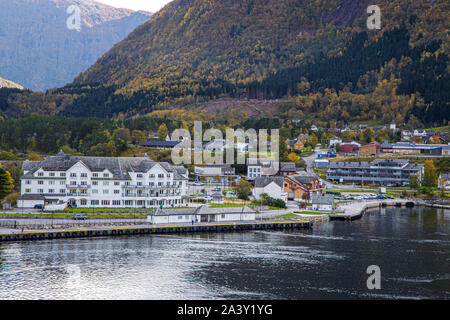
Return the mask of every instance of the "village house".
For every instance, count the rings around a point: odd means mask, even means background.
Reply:
[[[295,163],[291,162],[280,162],[279,168],[278,175],[285,176],[294,175],[301,169],[296,168],[296,167]]]
[[[411,131],[407,130],[403,130],[401,133],[401,140],[408,141],[412,138],[412,135]]]
[[[286,176],[284,179],[284,191],[287,195],[288,200],[303,201],[310,199],[312,194],[321,194],[324,188],[324,185],[320,185],[319,177],[305,173],[300,175],[290,176]]]
[[[211,195],[212,201],[211,199],[211,204],[224,204],[225,197],[224,196],[221,192],[215,192]]]
[[[246,206],[241,207],[223,208],[211,208],[203,205],[196,208],[176,209],[165,209],[157,208],[149,213],[147,217],[147,222],[153,224],[167,224],[178,223],[188,225],[195,223],[233,222],[236,221],[255,221],[255,211]]]
[[[355,145],[348,144],[340,146],[339,151],[339,153],[341,153],[348,156],[351,155],[357,155],[357,153],[359,149],[359,147]]]
[[[440,174],[438,180],[438,188],[442,189],[442,188],[447,191],[450,190],[450,173],[445,173],[447,174]]]
[[[238,176],[236,176],[235,172],[235,168],[231,167],[231,165],[221,164],[212,164],[208,165],[194,166],[194,174],[197,180],[203,181],[209,184],[234,185],[236,180]]]
[[[275,159],[267,158],[247,158],[247,180],[253,180],[258,177],[263,176],[270,176],[274,175],[278,172],[279,168],[279,163]]]
[[[261,194],[267,193],[271,197],[277,199],[281,199],[287,203],[287,195],[284,189],[284,177],[280,176],[269,176],[271,177],[265,176],[267,177],[259,177],[255,179],[255,184],[253,192],[256,200],[261,200]]]
[[[397,132],[396,123],[395,125],[395,120],[392,120],[392,121],[389,127],[390,130],[395,132],[396,130]]]
[[[311,202],[312,210],[315,211],[319,211],[332,212],[334,208],[334,197],[333,195],[321,194],[315,194],[311,196]]]
[[[330,137],[329,143],[330,147],[333,146],[337,145],[337,144],[341,145],[342,143],[342,139],[336,136],[335,136],[331,138]]]
[[[426,137],[427,135],[426,131],[422,129],[415,129],[413,132],[413,136],[418,137]]]

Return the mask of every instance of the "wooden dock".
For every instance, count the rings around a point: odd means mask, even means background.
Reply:
[[[218,224],[177,225],[155,226],[137,226],[106,228],[98,228],[74,230],[63,230],[53,231],[43,230],[26,232],[8,233],[0,233],[0,242],[13,241],[47,240],[52,239],[78,238],[90,237],[120,236],[129,235],[162,234],[185,233],[212,232],[232,232],[241,231],[266,230],[308,229],[312,227],[313,223],[309,221],[272,221],[270,222],[250,222],[246,223],[242,222]]]

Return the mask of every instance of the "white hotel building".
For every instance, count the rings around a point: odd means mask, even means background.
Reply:
[[[21,196],[18,200],[18,207],[30,208],[39,203],[55,204],[64,202],[86,208],[153,208],[161,206],[165,208],[186,206],[186,202],[188,174],[186,168],[173,166],[167,163],[157,163],[147,156],[126,158],[69,156],[60,151],[56,156],[50,156],[42,161],[25,161],[22,167],[24,174],[21,179]]]

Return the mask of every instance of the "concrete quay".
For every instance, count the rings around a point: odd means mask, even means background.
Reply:
[[[411,207],[421,205],[426,205],[425,203],[417,201],[407,200],[392,200],[374,201],[364,202],[366,201],[357,202],[345,203],[339,206],[337,210],[344,210],[344,213],[329,215],[330,220],[355,220],[361,218],[366,211],[370,209],[385,207],[389,206],[402,207],[402,206]]]
[[[207,224],[181,225],[149,225],[107,228],[93,228],[75,229],[53,230],[37,230],[22,232],[16,232],[0,233],[0,242],[13,241],[46,240],[53,239],[92,237],[131,235],[158,234],[183,233],[212,232],[229,232],[259,230],[276,230],[299,229],[307,229],[312,228],[313,223],[307,220],[291,221],[282,221],[252,222],[242,222]]]

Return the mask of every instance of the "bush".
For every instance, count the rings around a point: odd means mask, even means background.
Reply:
[[[284,201],[280,199],[276,199],[269,196],[265,193],[264,192],[261,196],[263,200],[263,205],[266,205],[271,207],[284,208],[286,207],[286,203]]]

